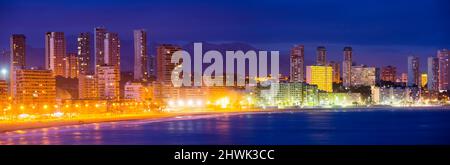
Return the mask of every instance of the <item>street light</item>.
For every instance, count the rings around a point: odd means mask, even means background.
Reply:
[[[1,71],[0,71],[3,76],[3,79],[7,80],[6,79],[7,73],[8,73],[7,69],[3,68],[2,67]]]

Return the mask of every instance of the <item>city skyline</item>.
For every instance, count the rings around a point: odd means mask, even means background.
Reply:
[[[311,1],[277,3],[267,2],[258,3],[244,2],[238,5],[225,2],[216,2],[206,5],[202,5],[202,1],[192,1],[188,3],[182,3],[175,8],[179,14],[175,15],[169,13],[170,3],[162,2],[157,2],[152,3],[141,1],[130,3],[123,1],[110,2],[105,5],[99,2],[87,2],[76,4],[68,2],[48,1],[32,2],[16,1],[12,2],[2,1],[1,12],[8,12],[9,17],[2,18],[0,24],[6,25],[0,33],[0,38],[6,38],[15,33],[27,35],[27,49],[39,49],[35,51],[28,51],[31,66],[38,66],[42,64],[40,49],[44,49],[42,35],[48,31],[60,31],[65,32],[68,52],[76,52],[76,39],[81,32],[91,32],[94,27],[103,26],[120,35],[122,48],[121,53],[124,71],[133,71],[133,30],[142,28],[147,29],[149,34],[147,46],[152,47],[158,44],[167,43],[184,45],[194,41],[205,41],[213,43],[246,43],[259,49],[270,50],[279,50],[283,61],[288,59],[292,45],[301,44],[305,45],[305,62],[310,63],[315,60],[315,47],[324,45],[328,50],[327,61],[341,61],[341,47],[350,46],[354,48],[354,61],[371,66],[382,63],[380,67],[390,65],[397,65],[398,73],[407,72],[407,63],[403,60],[408,56],[414,55],[423,60],[430,56],[434,56],[436,50],[449,47],[448,21],[448,13],[442,6],[448,6],[446,1],[434,1],[430,2],[408,1],[408,8],[404,10],[402,1],[385,3],[376,1],[359,2],[355,1],[338,2],[329,1],[320,3]],[[44,9],[50,6],[59,6],[54,10],[46,10],[43,14],[25,10],[34,5],[39,5]],[[75,24],[69,28],[64,24],[59,25],[57,20],[68,20],[72,20]],[[265,26],[264,22],[270,18],[275,28],[255,28],[261,26]],[[179,20],[186,28],[180,29],[167,20]],[[8,40],[4,39],[0,41],[0,49],[7,50],[9,46]],[[311,9],[322,5],[325,13],[319,14]],[[290,6],[280,13],[271,12],[288,5]],[[113,10],[117,11],[106,16],[102,14],[95,14]],[[148,53],[153,56],[156,52],[156,48],[149,48]],[[208,15],[196,10],[200,8],[208,11]],[[56,20],[56,24],[48,24],[46,20]],[[249,11],[241,10],[249,6],[255,7]],[[281,72],[286,74],[289,68],[282,68]],[[267,9],[268,12],[257,11],[257,9]],[[403,19],[407,12],[409,19]],[[420,70],[427,70],[422,64]],[[379,60],[390,57],[389,61]],[[382,8],[386,12],[379,12]],[[85,12],[76,14],[80,10]],[[358,13],[358,16],[349,13]],[[234,7],[232,10],[226,7]],[[57,12],[62,14],[51,14]],[[191,22],[186,20],[196,20]]]

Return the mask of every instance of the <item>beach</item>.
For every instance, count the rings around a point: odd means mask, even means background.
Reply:
[[[329,112],[342,111],[366,111],[384,109],[384,107],[346,107],[345,109],[339,108],[307,108],[269,109],[259,109],[231,110],[201,111],[185,111],[163,112],[153,112],[138,114],[129,114],[96,116],[94,117],[66,118],[47,120],[41,120],[19,121],[0,121],[0,133],[15,131],[19,131],[23,130],[32,129],[52,127],[74,125],[89,124],[93,123],[116,122],[122,121],[145,120],[154,120],[167,119],[181,117],[204,116],[217,115],[233,115],[249,113],[266,113],[289,112],[296,112],[300,111],[309,112],[324,112],[331,111]],[[427,109],[431,110],[436,109],[442,110],[449,109],[450,107],[446,106],[438,107],[406,107],[396,108],[396,110],[414,110]]]

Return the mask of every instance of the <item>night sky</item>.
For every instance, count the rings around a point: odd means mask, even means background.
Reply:
[[[212,2],[208,0],[160,0],[156,1],[82,0],[73,1],[51,0],[0,0],[0,49],[9,50],[9,38],[11,34],[20,33],[27,35],[27,46],[33,50],[28,52],[27,63],[31,65],[43,65],[44,33],[48,31],[65,31],[68,42],[68,51],[76,50],[75,40],[77,33],[87,31],[93,33],[94,27],[104,26],[110,31],[118,32],[124,46],[121,52],[125,70],[131,70],[133,52],[132,47],[132,29],[147,28],[149,45],[156,43],[167,43],[186,44],[193,41],[205,41],[213,43],[225,43],[236,42],[249,44],[259,49],[268,50],[278,50],[286,57],[290,48],[295,44],[305,44],[306,60],[312,62],[315,58],[315,48],[322,45],[327,47],[329,60],[342,60],[342,50],[344,46],[352,46],[354,50],[354,59],[356,63],[379,67],[387,65],[396,65],[401,72],[406,72],[407,55],[418,55],[421,60],[421,67],[425,72],[427,56],[436,56],[437,49],[450,48],[450,2],[446,0],[304,0],[267,1],[263,0],[250,0],[242,1],[220,0]]]

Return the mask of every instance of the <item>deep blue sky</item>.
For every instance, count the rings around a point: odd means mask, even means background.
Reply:
[[[357,63],[375,66],[396,65],[402,71],[406,70],[406,55],[418,55],[421,59],[422,68],[425,69],[425,57],[430,56],[435,56],[437,48],[450,48],[450,2],[446,0],[304,0],[270,0],[250,0],[242,1],[220,0],[216,1],[206,0],[193,0],[189,1],[177,0],[138,1],[128,0],[80,0],[74,1],[52,0],[0,0],[0,49],[9,49],[9,36],[14,33],[22,33],[26,35],[29,47],[38,48],[44,48],[44,32],[49,31],[64,31],[69,41],[68,50],[75,50],[75,36],[80,32],[88,31],[93,33],[93,28],[99,26],[105,26],[111,31],[119,32],[123,44],[132,43],[132,29],[145,28],[149,34],[149,43],[174,43],[185,44],[192,41],[205,41],[218,43],[227,42],[241,42],[250,44],[260,49],[271,50],[280,50],[284,56],[293,44],[304,44],[306,48],[306,57],[309,62],[315,58],[315,48],[320,45],[328,47],[330,60],[342,60],[342,47],[349,45],[354,46],[354,58]],[[121,51],[127,65],[131,63],[132,50],[127,48]],[[29,57],[30,65],[39,65],[43,59],[33,60]],[[39,56],[29,52],[28,56]]]

